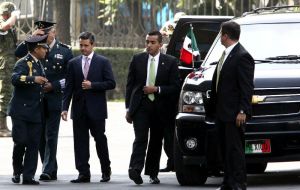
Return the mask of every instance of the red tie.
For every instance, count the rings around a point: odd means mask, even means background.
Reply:
[[[83,70],[84,78],[87,79],[88,72],[89,70],[89,65],[90,67],[89,62],[89,57],[85,57],[85,60]]]

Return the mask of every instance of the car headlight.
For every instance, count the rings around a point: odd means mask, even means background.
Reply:
[[[183,92],[181,97],[182,99],[182,112],[190,112],[204,113],[205,111],[205,109],[203,103],[203,97],[201,92],[193,91],[186,91],[184,92]]]
[[[182,96],[184,103],[189,104],[195,104],[193,103],[199,104],[203,104],[203,100],[202,93],[199,92],[187,91],[183,93],[183,98]]]

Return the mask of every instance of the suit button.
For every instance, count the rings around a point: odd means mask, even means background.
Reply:
[[[25,107],[28,105],[24,104],[24,108]]]

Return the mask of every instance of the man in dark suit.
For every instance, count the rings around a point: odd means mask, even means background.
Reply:
[[[162,145],[163,132],[168,123],[172,118],[170,112],[173,111],[173,102],[170,98],[173,94],[177,94],[180,89],[179,75],[176,58],[159,52],[162,45],[162,34],[158,31],[152,31],[146,37],[146,52],[141,53],[134,56],[130,64],[129,69],[126,90],[126,110],[127,108],[126,118],[127,122],[131,123],[133,122],[135,137],[129,168],[129,178],[137,184],[142,184],[141,172],[144,166],[146,152],[148,141],[148,132],[150,128],[150,138],[145,167],[145,175],[150,175],[150,183],[155,184],[161,183],[157,177],[159,171],[159,167]]]
[[[56,39],[56,32],[54,26],[55,22],[45,21],[36,21],[35,24],[38,29],[33,32],[34,35],[41,35],[48,34],[47,41],[48,46],[49,44],[49,51],[46,55],[45,59],[41,60],[48,82],[43,86],[45,94],[44,98],[45,112],[46,113],[45,120],[43,124],[43,128],[40,145],[40,154],[43,165],[43,170],[40,176],[40,180],[45,181],[57,180],[57,169],[58,169],[56,156],[57,150],[58,135],[59,131],[61,108],[62,97],[62,93],[65,87],[65,77],[67,68],[67,64],[69,60],[73,57],[72,53],[71,48]],[[27,52],[27,50],[25,42],[21,42],[18,46],[15,52],[16,57],[20,58],[24,56]]]
[[[89,32],[84,32],[79,35],[80,50],[82,55],[74,58],[69,62],[66,80],[66,86],[63,97],[63,103],[61,116],[63,120],[67,121],[67,114],[71,99],[72,99],[72,106],[71,117],[73,120],[73,132],[74,138],[75,160],[76,168],[79,172],[79,175],[77,179],[71,180],[72,183],[81,183],[90,182],[90,166],[88,162],[89,160],[89,130],[94,138],[96,145],[97,154],[101,164],[102,178],[99,182],[108,182],[110,179],[111,172],[109,155],[107,143],[107,139],[105,133],[105,120],[107,117],[107,113],[106,90],[114,89],[116,84],[114,78],[110,62],[105,57],[98,55],[93,51],[95,40],[95,38],[93,34]]]
[[[43,87],[48,81],[45,77],[44,69],[41,64],[40,60],[44,58],[46,54],[48,46],[46,43],[47,34],[43,36],[30,36],[26,41],[29,53],[15,64],[12,76],[12,83],[14,87],[13,95],[10,104],[9,114],[12,119],[12,135],[14,143],[13,154],[13,169],[14,171],[12,181],[15,183],[20,183],[20,175],[23,174],[23,184],[37,185],[40,183],[34,180],[34,176],[36,171],[38,159],[38,150],[42,128],[43,112]]]
[[[246,168],[244,148],[244,136],[246,120],[251,116],[251,102],[254,86],[253,82],[255,65],[252,57],[238,41],[240,34],[240,26],[236,23],[232,21],[222,23],[221,28],[221,42],[226,48],[221,57],[213,75],[212,86],[212,92],[211,97],[214,104],[216,120],[215,121],[220,137],[220,142],[223,160],[224,162],[224,178],[222,186],[217,189],[224,190],[245,190],[247,185],[246,182]]]

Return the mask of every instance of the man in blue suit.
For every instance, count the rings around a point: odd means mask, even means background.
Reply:
[[[107,117],[107,113],[106,90],[114,89],[116,84],[114,78],[110,62],[107,58],[96,54],[93,50],[95,41],[95,38],[93,34],[89,32],[82,32],[79,37],[81,55],[76,57],[69,61],[66,79],[66,88],[64,92],[62,110],[61,116],[63,120],[67,121],[68,109],[72,98],[72,104],[71,117],[73,120],[73,132],[74,138],[75,160],[76,169],[79,171],[79,175],[77,179],[71,180],[72,183],[85,183],[90,182],[90,166],[88,162],[89,160],[89,130],[94,138],[96,145],[97,154],[100,160],[102,175],[100,182],[108,182],[110,179],[111,172],[109,155],[107,143],[107,139],[105,133],[105,120]]]

